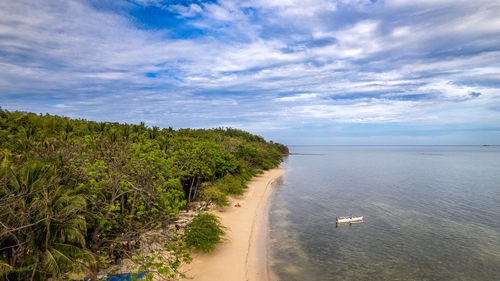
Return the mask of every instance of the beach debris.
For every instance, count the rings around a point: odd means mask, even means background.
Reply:
[[[189,210],[185,211],[181,211],[178,216],[175,222],[175,226],[176,230],[180,230],[180,229],[185,227],[197,214],[197,211],[195,210]],[[179,227],[178,229],[177,227],[178,225]]]
[[[240,207],[242,206],[238,203],[233,206],[235,207]]]

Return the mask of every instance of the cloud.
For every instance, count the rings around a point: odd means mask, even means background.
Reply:
[[[333,1],[319,0],[297,1],[170,1],[152,0],[114,1],[112,5],[94,1],[57,0],[32,2],[19,0],[0,2],[0,94],[3,108],[47,112],[97,120],[132,122],[147,120],[151,124],[167,127],[212,127],[232,125],[293,143],[293,132],[312,132],[318,128],[336,135],[367,129],[353,124],[390,125],[401,134],[410,133],[405,124],[422,132],[436,132],[431,128],[490,128],[500,121],[500,68],[493,63],[500,60],[500,4],[494,1],[407,1],[397,0],[375,1]]]
[[[173,5],[168,7],[168,9],[178,14],[182,17],[193,17],[197,16],[204,11],[202,7],[198,5],[193,3],[188,6],[180,5]]]
[[[295,101],[301,101],[310,100],[316,98],[318,95],[314,93],[311,93],[307,94],[301,94],[290,96],[277,98],[273,100],[278,101],[282,101],[286,102]]]

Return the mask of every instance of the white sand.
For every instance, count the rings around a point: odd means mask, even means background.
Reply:
[[[276,168],[254,178],[247,184],[248,188],[242,196],[235,197],[230,200],[232,205],[212,211],[214,214],[220,217],[222,223],[226,228],[226,241],[218,245],[213,252],[206,254],[200,252],[194,253],[192,263],[182,268],[186,273],[188,279],[200,281],[237,281],[241,280],[256,281],[264,281],[268,280],[267,265],[266,237],[267,229],[267,204],[271,191],[271,184],[284,173],[284,169]],[[238,202],[242,207],[233,207]]]

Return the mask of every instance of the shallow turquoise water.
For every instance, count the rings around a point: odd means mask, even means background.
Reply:
[[[420,146],[298,146],[291,147],[291,151],[300,154],[288,156],[284,164],[286,173],[276,188],[270,211],[270,244],[271,250],[270,267],[278,280],[500,280],[500,147]],[[362,215],[365,223],[335,227],[335,216]]]

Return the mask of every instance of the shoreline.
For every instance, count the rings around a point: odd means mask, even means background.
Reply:
[[[219,217],[226,230],[225,241],[217,245],[214,251],[210,253],[194,252],[192,256],[194,261],[182,268],[186,275],[186,279],[200,281],[221,280],[236,281],[240,280],[257,281],[268,281],[267,256],[267,212],[272,192],[272,184],[284,174],[285,170],[281,168],[275,168],[253,178],[247,183],[248,187],[241,196],[231,196],[230,205],[210,211]],[[240,209],[233,206],[237,203],[241,204]]]

